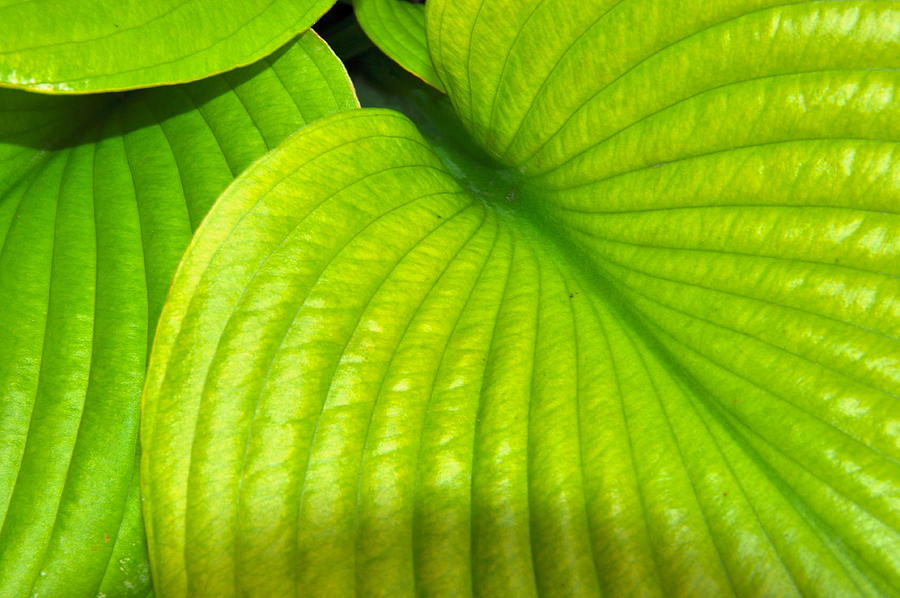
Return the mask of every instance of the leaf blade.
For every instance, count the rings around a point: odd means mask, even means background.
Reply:
[[[239,496],[279,533],[279,569],[210,570],[214,545],[174,544],[168,568],[230,592],[249,591],[255,577],[277,580],[279,590],[364,595],[439,593],[506,595],[629,593],[656,595],[885,595],[900,583],[898,512],[896,241],[896,44],[900,15],[889,2],[589,2],[436,1],[427,3],[429,48],[450,100],[477,143],[519,174],[495,177],[511,191],[478,195],[496,238],[471,214],[440,230],[429,211],[448,216],[435,202],[405,220],[393,214],[398,202],[419,200],[424,187],[445,194],[459,166],[434,151],[396,116],[371,111],[351,122],[334,118],[293,138],[230,189],[220,224],[202,232],[183,266],[150,387],[148,442],[169,461],[146,474],[159,485],[149,492],[178,502],[186,484],[196,497],[190,507],[155,506],[164,528],[197,541],[223,510],[237,521],[235,506],[212,505],[208,483],[230,497],[245,465],[236,459],[219,460],[221,437],[258,434],[254,484]],[[273,220],[266,202],[310,215],[290,242],[266,246],[280,261],[258,281],[242,250],[287,225]],[[238,373],[241,356],[274,326],[289,341],[261,345],[277,368],[263,383],[259,368]],[[268,539],[253,526],[233,525],[221,537],[254,555]],[[311,206],[325,192],[316,182],[358,181],[338,199]],[[319,164],[300,159],[325,147],[343,158]],[[245,325],[222,341],[221,313]],[[308,289],[266,284],[276,271]],[[277,524],[265,520],[273,499],[285,515]],[[170,451],[188,442],[204,448],[188,457]],[[267,310],[238,299],[251,287]],[[169,403],[189,405],[190,413],[167,414]],[[347,251],[333,231],[360,243]],[[322,271],[305,269],[303,260],[329,264]],[[244,217],[243,237],[228,237]],[[242,282],[226,274],[237,262]],[[286,180],[270,194],[274,174]]]
[[[167,0],[150,4],[135,1],[115,2],[96,0],[85,2],[56,1],[49,7],[39,3],[8,1],[0,5],[0,58],[0,80],[4,85],[47,93],[84,93],[120,90],[192,81],[257,62],[310,27],[334,2],[327,0],[305,0],[301,2],[212,2],[208,1],[178,2]]]
[[[734,385],[716,387],[656,331],[657,318],[590,263],[580,263],[528,219],[497,205],[468,199],[408,122],[387,111],[337,115],[301,131],[255,166],[228,190],[183,261],[157,342],[145,395],[146,493],[155,533],[169,538],[160,565],[192,592],[399,595],[430,592],[537,595],[565,588],[575,594],[615,593],[636,588],[649,594],[682,595],[764,592],[793,596],[815,591],[862,594],[890,587],[890,556],[897,534],[864,512],[874,504],[851,474],[830,473],[853,490],[820,501],[797,471],[812,464],[810,451],[799,450],[790,466],[777,451],[800,446],[778,433],[752,436],[760,426],[730,404]],[[864,444],[842,446],[829,431],[825,436],[843,456],[866,453]],[[859,542],[878,535],[867,549]]]
[[[361,27],[379,48],[405,69],[438,90],[443,92],[443,86],[431,63],[431,59],[428,52],[425,28],[425,9],[424,5],[395,0],[354,0],[354,10]]]
[[[182,88],[152,90],[114,99],[39,98],[40,109],[56,114],[63,126],[56,131],[41,129],[36,140],[28,132],[4,138],[12,156],[10,169],[19,180],[0,199],[10,218],[0,237],[0,291],[11,310],[0,319],[0,381],[7,398],[0,407],[4,436],[0,490],[0,585],[14,593],[42,592],[76,595],[95,594],[105,576],[120,593],[146,592],[149,582],[134,476],[139,402],[150,339],[173,271],[193,228],[232,176],[232,168],[241,169],[304,120],[301,105],[309,118],[356,105],[346,74],[322,41],[311,34],[267,62],[239,73]],[[242,93],[261,93],[269,102],[243,107],[238,96]],[[33,97],[6,90],[1,98],[16,107]],[[335,97],[325,79],[336,77],[343,90]],[[273,69],[292,69],[302,66],[280,82]],[[316,59],[324,66],[317,83],[310,75],[317,71]],[[115,582],[119,565],[128,573]]]

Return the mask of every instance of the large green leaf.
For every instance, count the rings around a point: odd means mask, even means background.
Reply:
[[[54,93],[81,93],[127,89],[191,81],[250,64],[268,55],[310,26],[333,4],[333,0],[0,0],[0,85]]]
[[[415,4],[405,0],[353,0],[354,7],[359,23],[376,45],[405,69],[439,90],[444,90],[440,80],[432,65],[430,56],[428,52],[425,27],[425,8],[423,4]]]
[[[0,369],[0,437],[0,595],[93,596],[99,591],[109,596],[146,594],[149,581],[138,495],[136,459],[139,400],[151,337],[174,269],[193,232],[216,197],[240,171],[303,124],[326,114],[356,106],[345,70],[323,42],[310,33],[277,54],[251,67],[198,83],[109,96],[58,98],[7,90],[0,93],[0,173],[3,183],[0,198]]]
[[[153,568],[166,595],[662,595],[895,595],[900,583],[900,220],[894,207],[900,197],[900,9],[895,2],[429,0],[429,48],[450,98],[476,142],[502,164],[490,180],[435,151],[403,116],[380,109],[335,115],[301,131],[239,178],[223,195],[183,259],[161,322],[145,390],[143,475]],[[500,180],[507,193],[481,191]]]

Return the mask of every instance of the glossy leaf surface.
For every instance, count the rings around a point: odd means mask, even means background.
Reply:
[[[0,595],[119,596],[147,594],[149,574],[140,514],[136,460],[139,401],[150,342],[174,269],[191,235],[217,196],[245,167],[306,122],[356,104],[345,70],[323,42],[311,33],[259,64],[198,83],[115,95],[60,98],[6,90],[0,92],[0,172],[3,184],[0,200],[0,340],[0,431]]]
[[[501,163],[495,175],[509,192],[485,195],[396,113],[378,110],[332,116],[299,132],[226,190],[183,261],[161,324],[145,391],[144,474],[153,561],[163,588],[174,595],[436,595],[879,596],[900,588],[900,330],[899,105],[900,13],[895,2],[722,2],[429,0],[427,20],[431,55],[457,112],[478,144]]]
[[[360,25],[378,47],[405,69],[437,89],[443,91],[443,86],[433,67],[427,47],[425,24],[425,6],[402,0],[354,0],[354,8]]]
[[[333,0],[96,0],[0,0],[0,85],[54,93],[83,93],[126,89],[191,81],[246,65],[265,57],[309,27],[333,4]]]

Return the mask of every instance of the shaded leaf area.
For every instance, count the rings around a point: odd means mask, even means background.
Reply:
[[[54,0],[47,2],[32,0],[1,0],[0,5],[0,85],[53,93],[85,93],[126,89],[192,81],[250,64],[270,54],[313,24],[333,4],[335,0],[156,0],[152,2],[137,0]]]
[[[403,113],[412,120],[433,151],[438,154],[447,169],[467,191],[479,198],[490,201],[515,200],[514,190],[517,173],[499,163],[473,142],[447,96],[408,74],[382,53],[374,49],[352,59],[348,66],[361,104],[366,107],[389,108]]]
[[[243,168],[308,121],[356,105],[345,70],[321,40],[311,33],[259,64],[199,83],[116,95],[57,98],[7,90],[0,94],[0,172],[3,176],[0,218],[0,380],[5,395],[0,405],[0,586],[7,595],[117,596],[146,594],[150,583],[138,494],[136,459],[139,402],[150,342],[174,269],[193,232],[217,196]]]
[[[403,0],[354,0],[354,9],[360,25],[378,47],[405,69],[442,92],[443,86],[433,67],[427,47],[425,23],[425,9],[424,2],[410,2]]]
[[[674,1],[436,0],[427,3],[428,46],[455,111],[479,147],[503,166],[492,167],[509,194],[479,192],[486,176],[428,130],[424,137],[397,113],[379,110],[332,116],[298,133],[236,181],[223,195],[183,263],[164,314],[145,392],[144,471],[153,557],[164,589],[176,595],[438,595],[893,596],[900,585],[900,355],[897,268],[900,244],[897,86],[900,13],[895,2]]]
[[[339,2],[316,23],[316,31],[323,37],[345,65],[352,76],[353,72],[352,62],[354,58],[366,52],[374,47],[373,43],[361,28],[355,16],[351,5]]]

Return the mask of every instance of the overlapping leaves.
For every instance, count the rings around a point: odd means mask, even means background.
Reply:
[[[900,9],[889,1],[698,1],[432,0],[427,5],[428,43],[436,71],[473,139],[504,165],[505,200],[487,201],[456,178],[407,120],[392,112],[367,110],[333,116],[301,131],[238,179],[220,199],[185,257],[166,305],[146,387],[143,468],[153,565],[163,592],[174,595],[597,595],[883,595],[900,586],[898,260],[900,244],[897,101]]]
[[[413,3],[402,0],[354,0],[355,13],[362,27],[379,48],[404,68],[437,89],[442,90],[442,85],[428,55],[425,27],[425,6],[421,3]]]
[[[139,402],[152,335],[175,267],[194,230],[218,195],[237,174],[307,121],[357,105],[345,71],[323,41],[311,33],[256,65],[197,83],[120,94],[62,98],[5,90],[0,93],[0,301],[0,441],[0,594],[7,596],[146,596],[150,581],[140,509],[136,461]]]

